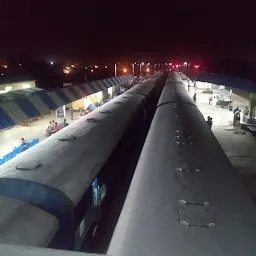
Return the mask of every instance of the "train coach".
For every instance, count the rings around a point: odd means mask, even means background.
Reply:
[[[15,236],[10,235],[14,232],[13,226],[7,224],[7,220],[0,215],[0,238],[3,243],[12,244],[58,248],[65,249],[78,249],[91,226],[100,218],[100,207],[109,189],[103,177],[111,178],[111,170],[107,170],[109,175],[102,175],[101,171],[129,127],[136,118],[146,107],[146,99],[163,81],[163,75],[159,74],[139,85],[134,86],[140,88],[134,92],[128,91],[109,102],[55,134],[0,167],[0,195],[17,201],[26,204],[21,208],[12,209],[15,217],[16,228],[20,230],[24,229],[24,233],[20,232]],[[36,209],[41,213],[40,225],[36,224],[37,214],[28,224],[28,216],[30,216],[30,209]],[[31,239],[26,238],[27,228],[31,237],[36,231],[38,235]],[[1,206],[1,212],[9,212],[8,207]],[[147,87],[146,94],[144,87]]]
[[[132,255],[145,256],[166,255],[181,256],[202,255],[213,256],[220,255],[225,256],[256,255],[254,250],[256,226],[256,208],[241,180],[238,172],[234,169],[209,128],[202,115],[189,97],[186,90],[177,73],[173,71],[167,79],[152,123],[145,143],[123,208],[108,250],[108,254],[114,256],[128,256]]]

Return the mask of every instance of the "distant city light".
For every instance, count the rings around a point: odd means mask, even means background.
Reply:
[[[149,65],[150,65],[150,63],[146,64]]]
[[[72,64],[71,67],[74,68],[75,68],[75,65]]]
[[[19,66],[21,66],[21,63],[19,63]]]
[[[71,68],[68,66],[64,68],[63,71],[65,74],[69,74],[71,72]]]
[[[95,66],[96,70],[98,67],[96,64]]]
[[[91,70],[92,74],[94,71],[92,68]]]
[[[55,63],[52,61],[49,63],[52,65]]]
[[[144,65],[144,62],[142,62],[141,65]]]
[[[125,67],[123,70],[124,73],[127,73],[127,69]]]
[[[199,67],[199,65],[194,65],[194,68],[198,69]]]
[[[84,68],[87,69],[87,67]]]
[[[150,71],[148,67],[146,70],[146,72],[149,72]]]
[[[6,65],[4,65],[4,68],[8,68],[8,66]]]
[[[1,73],[1,77],[2,76],[5,74]]]
[[[109,66],[105,66],[106,70],[108,67]]]

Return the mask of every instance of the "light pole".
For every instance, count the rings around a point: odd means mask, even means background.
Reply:
[[[134,78],[135,72],[135,64],[137,63],[132,63],[132,72]]]
[[[141,69],[143,65],[144,67],[144,63],[143,61],[140,65],[140,77],[141,75]]]
[[[120,63],[115,63],[114,69],[115,73],[115,76],[117,76],[117,65]]]

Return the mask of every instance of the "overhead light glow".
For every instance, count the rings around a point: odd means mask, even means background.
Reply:
[[[127,69],[125,67],[123,70],[124,73],[127,73]]]
[[[71,72],[71,68],[68,66],[63,69],[64,74],[69,74]]]

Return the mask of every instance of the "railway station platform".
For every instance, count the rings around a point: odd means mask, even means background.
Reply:
[[[197,93],[197,105],[200,111],[206,120],[209,115],[213,118],[213,122],[212,131],[233,166],[239,170],[246,184],[254,198],[256,199],[256,138],[249,132],[243,130],[238,126],[233,126],[233,111],[229,111],[229,109],[224,109],[218,106],[214,109],[212,105],[209,105],[209,94],[202,93],[204,90],[196,89],[191,85],[189,93],[192,98],[195,92]],[[237,89],[229,88],[233,90],[233,108],[239,107],[242,113],[246,106],[249,106],[248,93],[238,90],[239,95],[234,93]],[[219,86],[212,86],[213,95],[217,95],[219,92]],[[228,97],[229,94],[229,90],[225,90],[221,92]],[[243,117],[241,114],[241,121]]]
[[[62,120],[56,118],[56,114],[55,111],[51,114],[45,115],[44,118],[31,123],[30,122],[28,126],[22,126],[18,125],[6,130],[1,131],[0,134],[0,158],[1,158],[5,155],[13,150],[13,148],[19,146],[21,143],[21,138],[25,138],[26,140],[30,141],[34,138],[39,138],[39,141],[45,140],[46,136],[46,130],[48,126],[50,121],[54,120],[61,124]],[[80,114],[80,112],[74,112],[73,115],[73,119],[72,121],[68,112],[67,115],[66,119],[69,124],[77,120]]]

